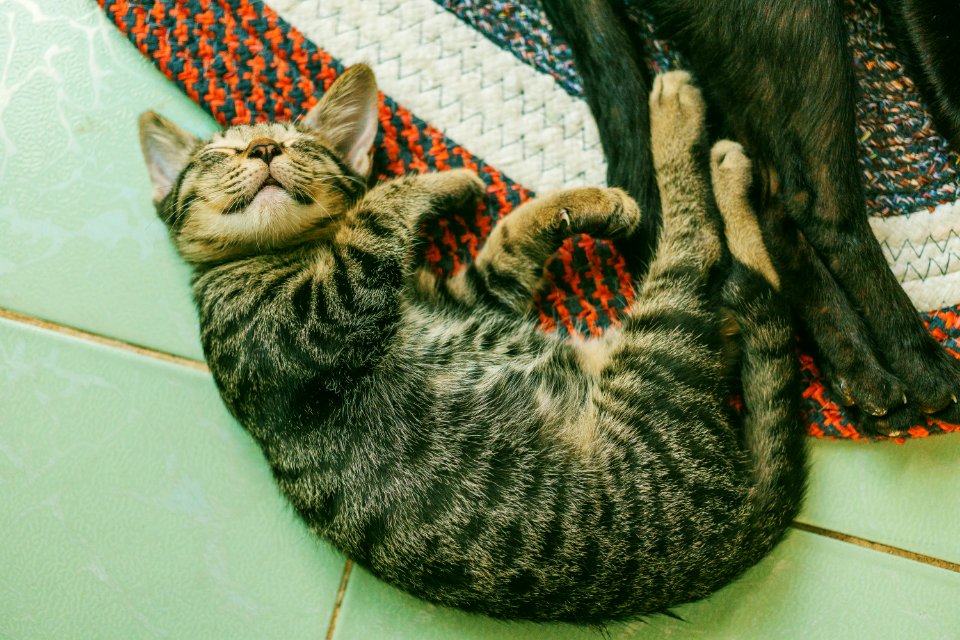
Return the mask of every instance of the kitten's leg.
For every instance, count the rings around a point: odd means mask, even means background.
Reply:
[[[779,291],[781,287],[780,278],[763,241],[760,227],[749,201],[749,190],[752,179],[751,163],[744,153],[741,144],[728,140],[720,140],[711,148],[711,179],[715,198],[724,223],[724,234],[729,251],[735,260],[762,276],[774,290]]]
[[[644,424],[652,413],[657,416],[656,436],[646,443],[654,455],[674,456],[679,451],[688,451],[691,443],[690,428],[696,428],[696,441],[707,450],[729,448],[732,454],[736,447],[735,434],[729,427],[728,386],[729,363],[724,348],[723,326],[714,305],[712,277],[723,250],[720,234],[710,214],[712,205],[703,144],[705,107],[699,91],[690,82],[690,76],[682,71],[656,77],[650,96],[651,145],[661,199],[662,228],[655,256],[619,331],[610,332],[603,337],[608,344],[580,349],[584,370],[596,374],[598,382],[596,401],[606,414],[618,417],[623,424]]]
[[[369,191],[336,238],[342,243],[352,236],[370,252],[381,253],[398,247],[402,250],[405,284],[425,300],[436,297],[438,290],[438,280],[425,266],[410,268],[411,252],[421,222],[457,210],[474,210],[486,189],[485,183],[474,173],[465,169],[448,171],[406,176],[379,184]],[[395,240],[403,240],[398,246]]]
[[[716,318],[709,306],[706,294],[710,271],[722,255],[722,244],[715,225],[708,215],[710,188],[706,178],[700,150],[703,142],[705,106],[699,91],[692,85],[690,75],[684,72],[674,72],[656,77],[650,97],[651,134],[653,157],[660,191],[663,226],[655,257],[641,286],[636,300],[628,311],[623,332],[630,332],[648,323],[661,325],[665,322],[676,323],[681,330],[691,330],[698,324],[709,326],[716,325]]]
[[[624,237],[632,232],[640,222],[641,214],[637,204],[620,189],[579,188],[556,192],[526,202],[497,224],[474,261],[446,283],[447,293],[463,304],[485,303],[520,313],[529,312],[535,293],[541,288],[545,264],[566,238],[574,234],[587,233],[606,238]]]
[[[659,186],[664,229],[642,291],[654,291],[659,285],[657,281],[664,276],[682,275],[690,279],[695,291],[707,281],[710,269],[722,256],[722,245],[715,225],[708,215],[710,187],[704,174],[704,164],[701,160],[701,151],[704,141],[705,105],[699,90],[692,84],[690,75],[685,72],[672,72],[656,77],[650,97],[651,140],[654,164]]]
[[[721,139],[711,150],[711,176],[714,194],[723,220],[726,244],[734,260],[722,292],[723,305],[731,313],[739,328],[741,354],[739,371],[745,408],[743,415],[744,440],[753,462],[756,498],[763,506],[755,510],[761,544],[737,541],[737,546],[761,552],[777,540],[796,513],[804,488],[805,467],[804,431],[800,423],[799,397],[799,371],[796,360],[793,328],[789,310],[780,292],[780,278],[767,251],[748,193],[752,177],[751,163],[738,143]]]

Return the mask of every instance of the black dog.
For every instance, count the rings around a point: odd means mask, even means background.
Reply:
[[[928,334],[911,303],[889,269],[866,220],[855,126],[855,77],[840,0],[637,0],[633,3],[653,15],[659,29],[677,45],[709,100],[716,131],[743,142],[758,172],[757,204],[769,250],[777,262],[785,292],[818,352],[821,367],[846,404],[859,406],[865,420],[881,433],[898,434],[919,421],[922,412],[953,422],[960,420],[960,365]],[[620,0],[541,0],[558,34],[570,44],[608,161],[608,183],[626,188],[640,203],[651,222],[647,237],[655,237],[659,214],[659,199],[649,148],[647,96],[650,83],[639,38]],[[931,106],[939,131],[957,151],[960,144],[960,3],[947,0],[887,0],[883,7],[885,20],[894,30],[899,48],[906,52],[909,71]],[[651,250],[648,238],[630,249],[644,263]]]

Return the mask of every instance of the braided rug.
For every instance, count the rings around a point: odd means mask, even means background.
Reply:
[[[454,272],[473,257],[496,221],[537,191],[604,181],[605,163],[568,48],[554,36],[537,0],[276,0],[268,5],[258,0],[97,0],[108,18],[164,74],[223,125],[300,117],[351,62],[368,61],[373,67],[383,90],[374,172],[382,179],[406,173],[468,167],[479,173],[488,185],[487,198],[475,217],[454,216],[425,227],[425,257],[439,275]],[[960,359],[960,204],[956,204],[960,159],[933,130],[926,109],[882,27],[878,10],[871,2],[849,0],[847,21],[862,94],[858,109],[863,168],[867,187],[867,215],[893,270],[919,309],[932,334]],[[543,330],[594,336],[616,322],[633,294],[624,261],[607,242],[582,236],[568,240],[547,267],[547,285],[535,304]],[[869,439],[824,383],[812,358],[802,353],[804,408],[811,436]],[[665,70],[683,64],[669,44],[658,38],[650,19],[631,9],[636,24],[647,34],[652,70]],[[914,438],[960,429],[930,420],[909,431]]]

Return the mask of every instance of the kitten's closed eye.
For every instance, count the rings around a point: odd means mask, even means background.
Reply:
[[[240,150],[233,147],[225,146],[208,146],[201,151],[201,155],[214,154],[221,154],[227,156],[234,155]]]

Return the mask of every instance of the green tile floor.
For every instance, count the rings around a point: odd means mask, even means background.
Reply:
[[[164,78],[102,17],[93,0],[0,0],[0,493],[0,638],[601,638],[595,630],[501,623],[425,605],[381,583],[308,533],[277,493],[258,449],[222,408],[209,375],[195,365],[200,353],[186,269],[177,259],[153,213],[136,137],[136,115],[153,107],[200,134],[212,130],[214,123]],[[685,622],[664,618],[608,629],[612,638],[960,638],[960,436],[946,436],[902,445],[811,442],[813,477],[802,523],[776,552],[738,582],[709,600],[678,609]]]

